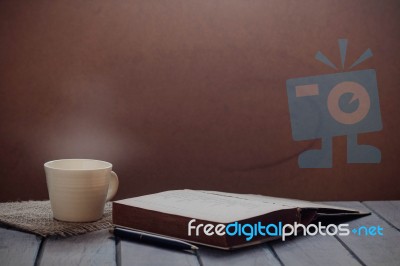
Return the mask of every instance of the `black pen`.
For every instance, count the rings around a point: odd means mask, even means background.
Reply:
[[[182,250],[197,250],[198,247],[183,241],[166,237],[151,234],[127,229],[118,227],[115,227],[112,231],[116,237],[123,239],[137,241],[164,247],[173,249]]]

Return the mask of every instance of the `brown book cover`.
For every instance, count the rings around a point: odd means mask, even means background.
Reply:
[[[129,228],[157,235],[161,235],[222,249],[234,249],[281,238],[280,230],[282,230],[282,225],[289,224],[300,224],[307,225],[320,216],[333,216],[366,215],[356,210],[298,200],[247,194],[239,194],[210,191],[186,190],[174,190],[121,200],[113,202],[113,224],[116,226]],[[269,229],[270,234],[260,234],[260,228],[264,228],[261,232],[265,232],[265,225],[272,225]]]

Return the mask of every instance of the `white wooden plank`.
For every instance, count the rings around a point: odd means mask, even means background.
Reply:
[[[275,256],[267,244],[262,246],[256,246],[238,250],[228,251],[221,250],[208,248],[204,247],[200,247],[199,254],[202,262],[204,266],[221,266],[226,265],[233,266],[252,265],[257,266],[272,265],[282,265]]]
[[[128,241],[121,240],[119,241],[120,263],[123,266],[136,266],[134,265],[143,266],[165,265],[184,266],[199,266],[199,263],[196,254],[189,251],[172,250],[155,246],[147,245],[147,244]]]
[[[362,202],[366,205],[382,218],[398,229],[400,230],[400,201],[365,201],[367,202]]]
[[[276,241],[271,243],[274,250],[285,266],[296,265],[305,265],[309,266],[314,265],[322,265],[326,266],[333,265],[360,265],[356,258],[333,236],[327,236],[318,235],[314,236],[299,236],[283,241]]]
[[[42,254],[40,260],[40,265],[112,265],[116,265],[116,251],[115,242],[108,230],[103,230],[90,233],[84,235],[66,238],[47,238],[42,248]]]
[[[381,226],[383,229],[383,236],[368,236],[362,235],[360,236],[352,233],[348,236],[337,236],[365,265],[385,265],[387,266],[394,265],[398,266],[400,262],[400,247],[399,243],[400,239],[400,232],[387,223],[374,213],[373,214],[346,222],[350,225],[350,230],[359,228],[361,226]],[[361,211],[370,211],[364,205],[359,202],[332,202],[329,204],[345,207],[357,209]]]
[[[0,265],[34,265],[36,257],[38,253],[41,241],[42,241],[41,237],[31,234],[13,230],[0,227]]]

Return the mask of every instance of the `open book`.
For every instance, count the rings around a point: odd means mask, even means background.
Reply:
[[[257,195],[228,193],[212,191],[184,190],[175,190],[126,199],[113,202],[113,221],[114,225],[165,236],[218,248],[227,249],[233,249],[260,243],[282,237],[282,225],[300,223],[307,226],[321,216],[366,215],[356,210],[298,200]]]

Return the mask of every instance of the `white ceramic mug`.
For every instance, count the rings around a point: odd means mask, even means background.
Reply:
[[[112,170],[112,164],[104,161],[85,159],[65,159],[50,161],[44,164],[49,195],[54,218],[58,220],[72,222],[88,222],[95,221],[101,218],[103,214],[105,203],[113,198],[117,191],[119,182],[116,174]]]

